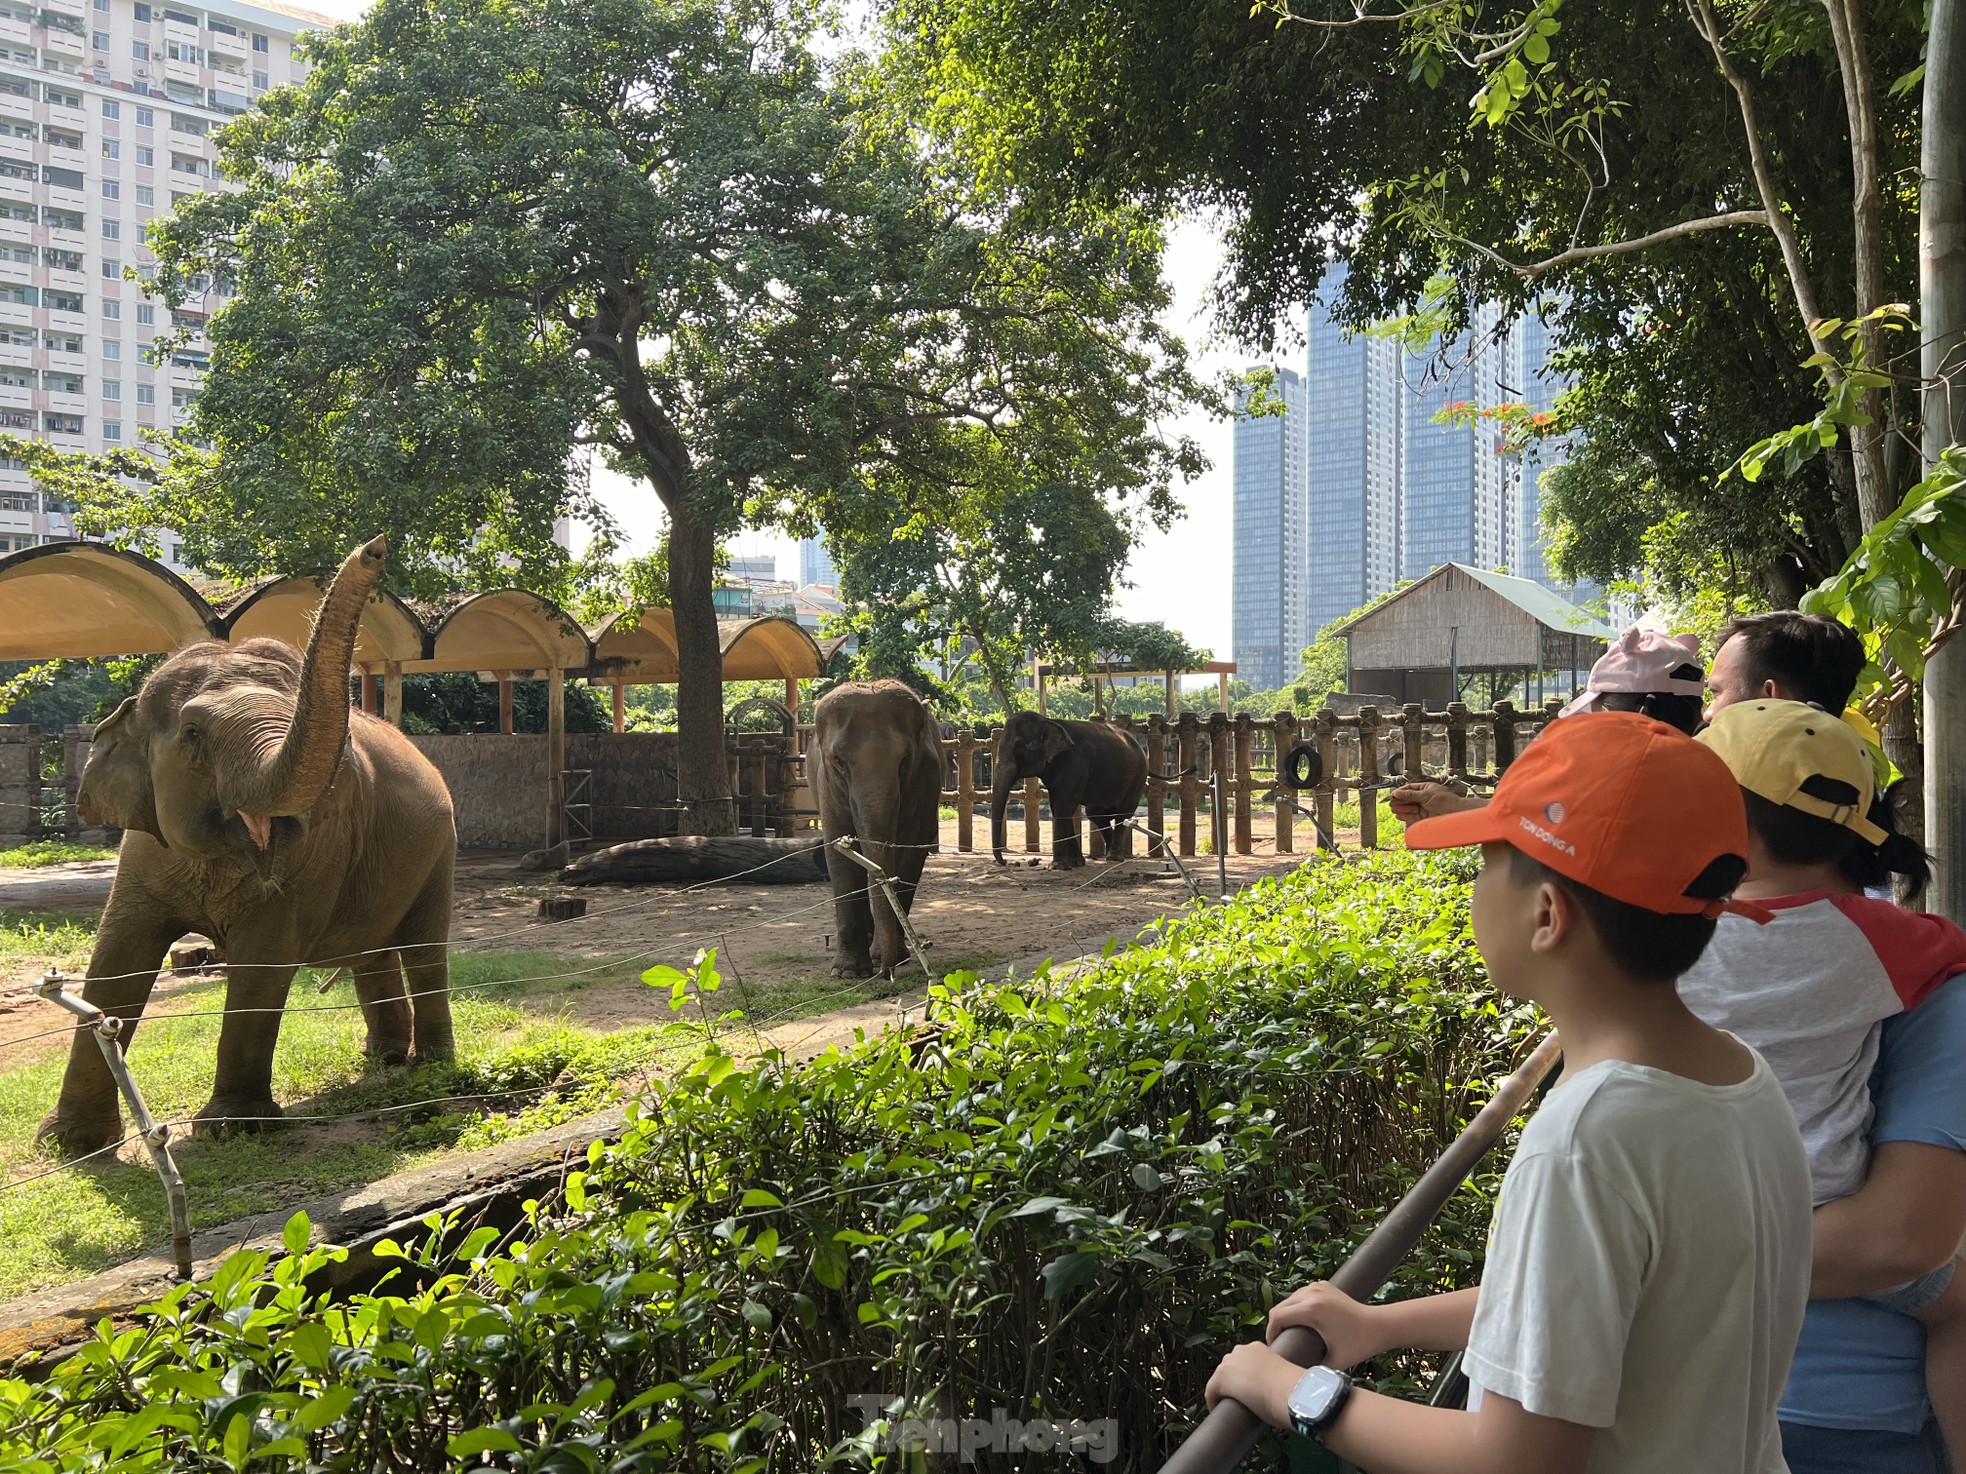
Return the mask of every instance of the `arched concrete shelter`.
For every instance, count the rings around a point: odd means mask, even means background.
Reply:
[[[590,631],[594,652],[592,665],[582,674],[592,683],[613,686],[617,731],[620,725],[624,689],[627,685],[676,683],[680,673],[673,613],[666,607],[652,606],[608,617]],[[788,707],[797,711],[799,680],[819,678],[842,642],[833,642],[825,649],[794,621],[778,615],[718,621],[724,681],[784,680]]]
[[[209,605],[189,584],[165,567],[141,555],[96,544],[73,542],[45,544],[0,556],[0,660],[32,661],[161,653],[217,634],[217,618]]]

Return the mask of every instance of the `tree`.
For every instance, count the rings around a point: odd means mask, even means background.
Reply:
[[[309,561],[380,523],[403,559],[432,580],[477,563],[554,576],[550,523],[568,509],[599,515],[566,469],[581,444],[649,487],[667,513],[667,580],[679,648],[679,791],[694,829],[717,833],[732,822],[721,729],[720,650],[711,591],[717,538],[748,520],[809,530],[842,517],[871,472],[930,460],[957,426],[1055,451],[1069,442],[1164,481],[1176,458],[1150,424],[1190,390],[1180,349],[1152,324],[1163,297],[1152,225],[1115,211],[1071,227],[1016,231],[940,173],[907,132],[870,121],[850,58],[830,77],[814,46],[817,6],[788,0],[383,0],[362,23],[309,39],[311,75],[226,129],[221,167],[241,188],[191,199],[154,231],[160,293],[175,306],[211,278],[237,294],[210,322],[211,371],[189,431],[210,453],[184,457],[155,499],[162,519],[187,528],[189,556],[216,569]],[[1078,404],[1103,393],[1133,413],[1127,444],[1083,440]]]

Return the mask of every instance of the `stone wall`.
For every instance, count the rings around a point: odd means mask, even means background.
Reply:
[[[41,837],[40,730],[35,725],[0,725],[0,839],[11,842]]]

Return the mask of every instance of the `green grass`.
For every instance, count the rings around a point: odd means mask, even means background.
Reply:
[[[46,958],[69,970],[84,966],[93,947],[97,918],[92,912],[0,910],[0,959],[23,958]]]
[[[0,849],[0,868],[41,868],[70,863],[113,860],[117,853],[114,847],[91,844],[80,844],[62,840],[37,840],[12,848]]]

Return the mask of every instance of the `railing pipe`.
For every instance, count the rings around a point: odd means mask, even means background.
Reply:
[[[1557,1034],[1549,1033],[1404,1197],[1394,1206],[1331,1278],[1332,1285],[1362,1302],[1376,1294],[1415,1246],[1438,1213],[1499,1138],[1555,1064],[1561,1052]],[[1242,1404],[1225,1398],[1210,1413],[1163,1466],[1159,1474],[1229,1474],[1252,1448],[1266,1426]],[[1305,1368],[1318,1363],[1326,1352],[1321,1336],[1306,1327],[1291,1327],[1270,1344],[1279,1355]]]

